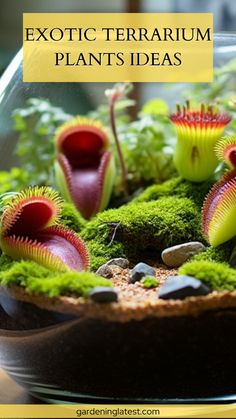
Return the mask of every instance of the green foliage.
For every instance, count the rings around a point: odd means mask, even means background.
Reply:
[[[77,210],[73,204],[65,202],[62,203],[60,224],[61,224],[78,233],[84,227],[86,222]]]
[[[119,208],[105,211],[89,222],[81,233],[91,252],[93,260],[99,257],[101,262],[102,257],[112,258],[115,257],[126,257],[131,260],[138,261],[140,257],[145,258],[145,255],[150,258],[152,254],[156,260],[158,252],[167,247],[187,241],[194,240],[202,240],[200,222],[200,213],[196,205],[190,200],[186,198],[165,197],[158,200],[145,203],[130,203]],[[117,249],[117,242],[119,245]]]
[[[0,284],[4,286],[10,287],[15,285],[20,286],[25,288],[27,292],[34,294],[42,294],[51,297],[57,297],[63,295],[74,295],[87,297],[92,289],[97,286],[112,286],[111,281],[87,272],[64,272],[66,273],[53,272],[31,261],[23,261],[19,262],[14,262],[9,266],[1,265],[0,280]]]
[[[141,112],[139,119],[128,124],[124,124],[119,127],[119,135],[121,142],[124,158],[127,166],[129,177],[129,181],[131,185],[131,190],[134,190],[138,187],[153,183],[159,183],[171,177],[175,173],[175,171],[172,159],[172,147],[171,138],[173,138],[172,129],[170,125],[168,117],[164,115],[152,116]]]
[[[66,121],[70,119],[71,116],[67,114],[61,109],[53,106],[48,100],[35,98],[32,98],[27,101],[26,107],[20,109],[16,109],[13,114],[14,128],[19,134],[19,139],[17,144],[16,153],[20,158],[20,162],[25,171],[30,174],[30,185],[54,185],[53,174],[54,147],[53,140],[54,134],[57,127]]]
[[[160,99],[153,99],[151,100],[150,100],[146,103],[144,105],[141,112],[141,115],[151,115],[155,117],[156,116],[161,116],[159,115],[168,116],[169,114],[169,107],[167,103],[164,100]]]
[[[25,169],[21,168],[13,168],[9,171],[0,171],[0,195],[11,191],[19,191],[24,188],[30,184],[30,175]]]
[[[169,121],[168,114],[169,109],[167,103],[161,99],[155,99],[148,102],[144,105],[140,112],[139,118],[131,123],[129,118],[125,113],[127,107],[131,106],[135,103],[127,99],[116,102],[116,118],[119,137],[128,173],[129,185],[131,192],[142,186],[151,184],[152,182],[159,183],[171,177],[175,172],[172,157],[174,134],[173,128]],[[89,117],[101,120],[105,125],[110,126],[108,105],[102,105],[96,110],[89,113]],[[121,183],[120,174],[118,174],[116,185],[116,194],[121,193]],[[116,155],[116,149],[113,143],[114,152]]]
[[[185,180],[180,177],[175,177],[159,185],[153,185],[149,187],[136,198],[135,198],[133,202],[147,202],[159,199],[159,198],[167,196],[173,196],[183,198],[181,197],[186,197],[190,199],[197,205],[201,208],[206,195],[209,191],[213,184],[213,181],[207,181],[199,184],[195,183]]]
[[[141,281],[142,286],[145,288],[149,289],[154,288],[158,286],[159,282],[156,278],[149,276],[145,276],[147,277],[144,277]]]
[[[200,280],[209,287],[213,290],[220,291],[229,290],[227,291],[232,291],[236,289],[236,270],[223,263],[219,263],[211,261],[192,261],[183,265],[179,270],[179,275],[189,275],[194,277]]]
[[[127,108],[135,105],[135,101],[127,98],[126,98],[116,102],[115,108],[116,112],[116,120],[118,124],[127,123],[131,120],[129,117],[126,113]],[[102,104],[97,107],[97,109],[93,110],[88,113],[88,117],[97,120],[101,121],[105,126],[110,126],[110,123],[109,108],[108,104]]]

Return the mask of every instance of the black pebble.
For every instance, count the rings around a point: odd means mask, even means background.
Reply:
[[[186,297],[195,296],[207,295],[211,292],[209,288],[196,278],[189,276],[183,275],[181,276],[172,276],[168,278],[164,284],[159,290],[159,298],[164,299],[185,299]]]
[[[113,288],[107,287],[98,286],[94,288],[93,288],[90,293],[90,297],[94,302],[101,303],[107,303],[116,302],[118,301],[118,297],[117,293]]]
[[[135,283],[136,281],[140,281],[143,277],[147,276],[151,276],[155,277],[155,269],[148,265],[144,263],[140,262],[132,269],[130,278],[129,279],[129,283]]]

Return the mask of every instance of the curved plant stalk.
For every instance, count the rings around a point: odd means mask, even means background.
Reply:
[[[129,196],[128,184],[127,179],[127,170],[124,159],[119,139],[116,125],[115,108],[116,102],[121,99],[124,99],[131,90],[132,89],[132,85],[128,83],[121,84],[119,83],[114,86],[114,88],[110,90],[106,90],[105,95],[107,96],[109,105],[110,121],[113,134],[115,141],[121,172],[121,177],[124,194],[125,200],[127,200]]]

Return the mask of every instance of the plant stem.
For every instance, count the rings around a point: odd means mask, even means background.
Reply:
[[[114,96],[110,101],[110,117],[111,125],[116,145],[121,169],[121,175],[123,188],[124,192],[124,196],[126,200],[128,199],[129,195],[127,179],[127,171],[122,151],[119,140],[116,126],[115,113],[115,104],[118,96]]]

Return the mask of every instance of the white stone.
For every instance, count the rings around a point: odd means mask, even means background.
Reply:
[[[169,267],[171,267],[176,268],[180,266],[190,259],[194,255],[203,251],[206,249],[204,245],[200,242],[187,242],[189,243],[185,243],[177,245],[167,248],[162,252],[161,256],[164,263]]]

